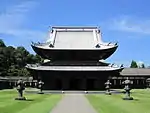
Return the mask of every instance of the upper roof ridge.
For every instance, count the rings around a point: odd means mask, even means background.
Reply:
[[[50,28],[55,29],[99,29],[99,27],[95,26],[53,26]]]

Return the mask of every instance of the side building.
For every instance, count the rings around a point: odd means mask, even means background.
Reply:
[[[131,86],[133,88],[147,88],[149,87],[150,89],[150,69],[148,68],[125,68],[121,71],[123,72],[120,72],[120,76],[116,77],[116,76],[110,78],[112,83],[112,87],[115,88],[122,88],[125,86],[123,85],[122,84],[122,83],[127,77],[134,82],[133,83]]]

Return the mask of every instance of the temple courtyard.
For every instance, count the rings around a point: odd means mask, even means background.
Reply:
[[[123,100],[122,97],[124,97],[124,93],[112,93],[112,95],[106,95],[102,92],[88,93],[83,93],[79,92],[79,93],[75,92],[61,93],[49,93],[41,94],[29,93],[30,89],[24,93],[24,96],[28,99],[23,101],[15,100],[14,98],[18,96],[16,89],[10,89],[8,90],[1,90],[0,93],[0,113],[150,113],[150,108],[149,110],[150,104],[150,89],[133,89],[131,95],[134,99],[135,100]]]

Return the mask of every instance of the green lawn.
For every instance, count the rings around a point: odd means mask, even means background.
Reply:
[[[135,100],[122,100],[122,96],[123,97],[125,96],[122,94],[114,94],[110,95],[98,94],[88,95],[86,96],[95,109],[99,112],[97,113],[150,113],[150,90],[143,89],[145,90],[133,90],[132,93],[133,91],[132,98],[133,96]]]
[[[36,94],[27,94],[23,95],[27,98],[27,101],[19,101],[15,100],[15,97],[17,97],[17,93],[16,90],[0,90],[0,113],[49,113],[52,108],[53,108],[62,97],[62,95],[56,94],[55,95],[51,94],[42,94],[44,95]]]

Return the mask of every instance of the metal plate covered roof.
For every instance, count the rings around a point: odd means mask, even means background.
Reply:
[[[150,69],[144,68],[124,68],[120,74],[123,76],[150,76]]]
[[[76,31],[72,32],[74,31],[64,32],[61,31],[59,32],[60,31],[56,32],[55,42],[54,44],[55,48],[95,48],[95,45],[93,33],[92,31],[86,32],[82,31],[84,32],[76,32],[78,31],[74,32]]]

